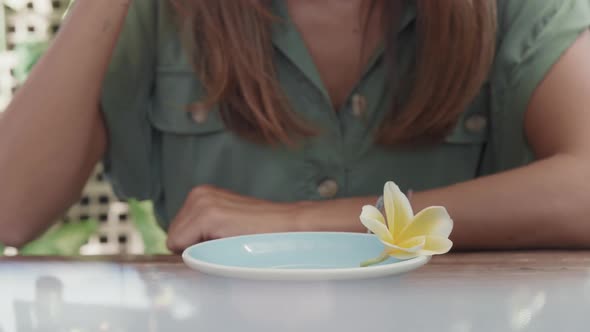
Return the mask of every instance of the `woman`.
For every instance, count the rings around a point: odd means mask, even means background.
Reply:
[[[236,1],[198,0],[175,1],[173,5],[163,0],[79,0],[52,46],[8,108],[0,124],[0,172],[3,176],[0,194],[0,242],[18,246],[38,235],[76,199],[95,163],[102,157],[117,191],[122,197],[154,200],[161,225],[169,231],[169,247],[177,252],[198,241],[242,234],[287,231],[364,231],[358,217],[362,205],[375,203],[386,181],[394,180],[405,190],[413,190],[412,203],[416,210],[432,205],[445,205],[456,223],[452,239],[459,249],[590,247],[590,131],[585,130],[590,121],[590,36],[590,5],[588,1],[453,0],[373,1],[308,0]]]

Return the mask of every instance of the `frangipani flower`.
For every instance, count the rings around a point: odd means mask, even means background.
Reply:
[[[376,207],[368,205],[363,207],[360,219],[363,225],[378,237],[385,247],[383,255],[360,264],[364,267],[381,262],[390,257],[401,259],[408,259],[420,256],[429,256],[447,253],[452,248],[452,243],[448,238],[453,228],[453,222],[445,208],[440,206],[429,207],[414,215],[413,209],[406,195],[402,193],[399,187],[394,182],[387,182],[384,187],[383,203],[385,212],[385,217]]]

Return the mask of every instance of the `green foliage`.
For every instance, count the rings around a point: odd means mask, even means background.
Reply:
[[[98,229],[98,222],[94,220],[89,220],[73,223],[67,223],[51,229],[44,234],[39,238],[25,245],[19,252],[22,256],[39,256],[43,255],[66,256],[74,256],[79,255],[80,249]]]
[[[142,202],[133,199],[128,202],[130,214],[133,220],[135,225],[143,240],[145,251],[143,252],[147,255],[170,254],[170,253],[166,246],[166,234],[159,226],[154,216],[152,203],[148,201]]]

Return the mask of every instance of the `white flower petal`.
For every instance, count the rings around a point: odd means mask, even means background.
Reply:
[[[394,241],[389,231],[384,223],[378,220],[368,217],[361,215],[360,218],[361,222],[366,228],[377,236],[380,240],[385,241]]]
[[[445,254],[449,252],[453,245],[452,241],[445,237],[431,236],[425,236],[426,241],[422,250],[420,250],[420,255],[428,256]]]
[[[395,209],[393,189],[392,186],[396,186],[391,182],[387,182],[384,187],[383,201],[383,205],[385,210],[385,215],[388,227],[395,240],[395,234],[394,232],[395,228]]]
[[[402,230],[410,223],[414,215],[411,205],[407,197],[394,182],[389,181],[385,184],[384,191],[384,204],[386,212],[386,218],[394,239],[397,239]]]
[[[388,251],[388,255],[394,258],[401,260],[406,260],[411,259],[416,257],[421,256],[419,252],[413,253],[409,253],[404,251],[398,250],[390,250],[392,251]]]
[[[444,207],[428,207],[417,214],[411,223],[407,225],[405,229],[401,232],[397,238],[397,241],[402,241],[405,239],[410,239],[419,236],[435,236],[448,238],[452,231],[453,227],[453,222],[447,211]]]
[[[402,243],[397,244],[387,242],[382,240],[381,242],[388,248],[390,249],[402,251],[408,253],[416,253],[423,250],[426,240],[424,237],[415,237],[417,238],[410,239]]]
[[[368,218],[374,219],[386,225],[385,219],[383,215],[375,206],[367,205],[362,208],[361,216]]]

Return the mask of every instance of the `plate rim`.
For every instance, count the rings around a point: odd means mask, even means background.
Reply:
[[[189,251],[196,247],[230,239],[260,237],[269,237],[275,235],[312,235],[329,234],[363,236],[374,236],[374,234],[347,232],[283,232],[279,233],[267,233],[235,236],[203,242],[190,246],[183,251],[182,258],[186,265],[199,272],[207,274],[234,278],[262,280],[337,280],[367,278],[379,277],[389,275],[395,275],[404,273],[420,267],[430,262],[431,256],[419,256],[409,259],[388,264],[365,267],[341,268],[307,269],[264,268],[235,266],[213,263],[195,258],[190,255]]]

